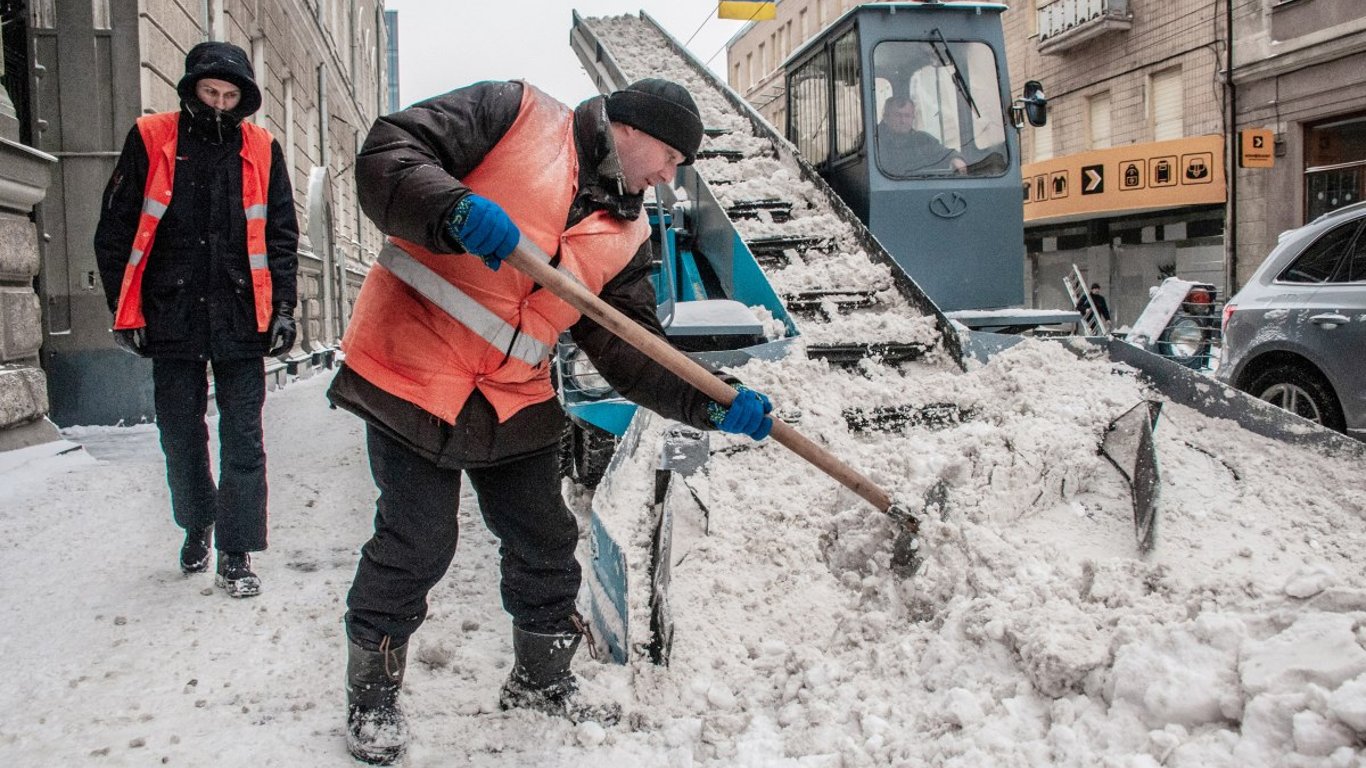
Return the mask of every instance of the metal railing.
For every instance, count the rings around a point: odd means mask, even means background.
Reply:
[[[1039,41],[1042,42],[1084,24],[1106,18],[1121,19],[1128,19],[1128,0],[1058,0],[1037,10],[1037,25]]]

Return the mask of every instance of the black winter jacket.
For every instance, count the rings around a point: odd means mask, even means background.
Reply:
[[[379,119],[372,128],[357,159],[357,188],[362,208],[384,233],[420,244],[438,254],[458,251],[445,230],[452,208],[471,191],[460,182],[504,136],[519,112],[523,86],[516,82],[483,82],[444,94]],[[389,394],[343,365],[328,393],[334,404],[351,411],[439,465],[455,469],[483,466],[546,449],[556,443],[565,425],[565,416],[556,399],[526,407],[501,425],[489,403],[476,389],[452,427],[415,405]],[[703,429],[715,429],[707,416],[708,397],[585,316],[569,332],[618,394],[672,419]],[[642,215],[642,196],[626,193],[601,96],[587,100],[575,110],[575,140],[580,162],[579,191],[569,213],[566,229],[597,209],[631,220]],[[656,316],[655,292],[650,280],[652,256],[648,240],[623,270],[605,285],[599,297],[661,338],[665,335]]]
[[[187,359],[241,359],[264,356],[269,346],[268,334],[257,331],[254,299],[246,246],[246,226],[242,200],[241,132],[236,126],[222,132],[191,129],[194,122],[183,109],[178,124],[177,155],[171,205],[158,226],[155,242],[144,273],[142,290],[148,356]],[[150,162],[136,125],[127,136],[118,162],[106,189],[93,245],[111,313],[115,308],[141,209]],[[298,227],[288,171],[279,143],[272,141],[266,236],[273,305],[293,308],[297,302],[296,284]]]

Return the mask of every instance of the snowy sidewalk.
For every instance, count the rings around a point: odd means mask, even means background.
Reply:
[[[370,535],[374,497],[358,418],[326,406],[327,372],[269,394],[265,415],[270,495],[270,549],[253,559],[264,585],[260,597],[235,601],[213,586],[213,574],[182,576],[175,563],[182,534],[172,521],[155,427],[75,429],[66,435],[88,447],[52,457],[53,445],[8,458],[0,479],[0,655],[8,671],[0,678],[0,766],[128,765],[317,766],[353,764],[343,747],[344,601],[361,545]],[[536,755],[535,744],[555,730],[544,717],[492,714],[510,655],[510,623],[498,600],[495,547],[470,497],[463,502],[461,548],[447,577],[432,595],[432,610],[410,662],[407,705],[416,720],[412,765],[468,765],[465,749],[427,748],[463,731],[485,734],[476,740]]]

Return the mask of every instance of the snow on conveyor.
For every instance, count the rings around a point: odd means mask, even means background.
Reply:
[[[790,266],[766,271],[775,291],[784,296],[817,291],[831,293],[872,293],[876,299],[874,306],[850,311],[846,308],[797,320],[802,334],[809,343],[883,342],[935,344],[937,337],[933,318],[924,317],[896,291],[889,266],[873,262],[857,242],[856,235],[797,171],[779,160],[771,138],[755,135],[749,119],[737,113],[711,82],[679,60],[657,30],[651,25],[633,16],[585,19],[585,23],[612,53],[628,81],[653,76],[665,76],[687,87],[697,103],[706,129],[727,132],[705,138],[701,149],[740,152],[743,158],[733,161],[721,156],[699,157],[695,166],[724,208],[743,201],[777,199],[792,203],[791,220],[776,223],[768,217],[735,219],[736,230],[747,242],[772,237],[820,239]]]

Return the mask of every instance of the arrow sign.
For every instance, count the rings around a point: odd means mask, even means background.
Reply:
[[[1092,165],[1082,167],[1082,179],[1083,183],[1082,194],[1086,195],[1093,194],[1098,194],[1104,191],[1104,165]]]

